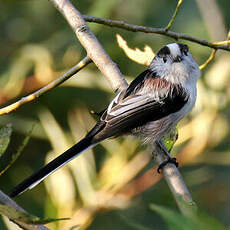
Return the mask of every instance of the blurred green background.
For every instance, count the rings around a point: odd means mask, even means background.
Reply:
[[[154,184],[153,180],[158,176],[151,160],[151,153],[139,147],[138,141],[128,137],[108,140],[89,151],[47,179],[35,188],[16,198],[17,203],[34,215],[53,218],[72,217],[70,221],[57,222],[47,225],[52,229],[69,229],[73,226],[80,224],[80,229],[162,229],[168,229],[167,223],[155,212],[150,209],[150,204],[156,204],[176,210],[176,204],[164,180]],[[181,166],[180,170],[193,197],[200,208],[230,229],[230,185],[229,181],[230,169],[230,110],[230,53],[225,51],[218,51],[215,59],[203,71],[198,86],[198,98],[196,106],[190,115],[179,124],[179,139],[174,149]],[[2,107],[13,102],[50,82],[81,60],[86,54],[65,20],[48,0],[1,0],[0,5],[1,10],[0,17],[0,102]],[[11,123],[14,128],[7,154],[15,153],[32,126],[36,124],[29,143],[15,163],[0,177],[2,190],[7,193],[17,184],[81,138],[95,123],[96,118],[89,114],[89,110],[102,111],[114,95],[107,81],[92,63],[83,70],[62,85],[33,102],[25,105],[16,111],[0,118],[0,126]],[[166,26],[175,9],[177,1],[167,0],[93,0],[71,1],[82,14],[121,20],[133,24],[156,27]],[[230,0],[192,0],[184,2],[172,28],[173,31],[184,33],[210,41],[226,40],[230,24]],[[118,46],[116,39],[117,32],[123,37],[131,48],[149,46],[155,51],[174,40],[160,35],[129,32],[96,24],[88,24],[110,56],[117,64],[129,81],[146,68],[130,60]],[[183,40],[189,47],[198,64],[202,64],[210,55],[211,49]],[[5,218],[0,218],[0,230],[18,228]]]

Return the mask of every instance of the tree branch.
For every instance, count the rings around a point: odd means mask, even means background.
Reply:
[[[186,204],[195,206],[195,203],[192,198],[190,193],[185,184],[181,175],[179,171],[175,165],[171,163],[169,163],[163,167],[162,172],[165,179],[174,197],[181,212],[185,215],[189,215],[191,213],[188,213],[188,208],[184,205]],[[158,165],[159,165],[167,159],[165,155],[160,148],[159,148],[157,144],[155,147],[155,151],[153,151],[153,154]]]
[[[205,63],[199,66],[199,67],[201,70],[205,68],[215,57],[217,50],[215,49],[213,49],[209,57],[205,62]]]
[[[89,22],[97,23],[112,27],[115,27],[133,32],[139,32],[150,33],[159,34],[176,39],[176,40],[181,39],[189,41],[200,44],[201,45],[216,49],[220,49],[228,51],[230,51],[230,47],[228,45],[230,41],[225,41],[211,42],[191,36],[187,34],[174,32],[172,31],[166,31],[165,28],[157,28],[141,26],[126,23],[122,21],[108,19],[84,15],[84,19]]]
[[[82,16],[78,10],[71,4],[69,0],[50,0],[65,18],[75,33],[80,42],[87,52],[88,57],[93,61],[102,73],[107,79],[112,87],[114,91],[127,87],[128,84],[117,66],[111,59],[105,51],[93,33],[85,22]]]
[[[73,67],[68,71],[62,75],[57,79],[56,79],[47,85],[31,94],[27,96],[22,98],[16,102],[0,109],[0,115],[3,115],[11,112],[17,109],[21,106],[25,104],[34,100],[39,97],[45,93],[58,86],[62,83],[67,80],[72,76],[78,72],[83,68],[88,65],[91,61],[92,60],[88,57],[83,58],[78,64]]]
[[[173,15],[171,19],[165,29],[167,31],[170,29],[173,23],[174,22],[177,15],[179,11],[180,7],[183,2],[183,0],[179,0],[177,6]]]
[[[0,204],[14,209],[20,212],[27,212],[22,208],[15,202],[11,199],[5,194],[0,190]],[[23,223],[22,221],[14,220],[11,219],[12,223],[13,222],[23,229],[28,230],[48,230],[50,229],[43,225],[34,225]]]

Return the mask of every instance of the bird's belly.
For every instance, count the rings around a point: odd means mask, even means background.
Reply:
[[[161,119],[155,121],[151,121],[142,126],[135,129],[132,133],[134,133],[139,136],[139,137],[144,143],[149,144],[153,143],[162,139],[171,129],[175,127],[180,120],[186,115],[189,110],[191,110],[192,106],[189,102],[183,109],[175,113],[169,115]]]
[[[142,126],[137,128],[132,131],[133,132],[131,133],[136,135],[146,144],[154,143],[156,141],[162,139],[163,136],[170,130],[173,125],[174,122],[171,120],[170,116],[168,116],[166,117],[156,121],[151,121]]]

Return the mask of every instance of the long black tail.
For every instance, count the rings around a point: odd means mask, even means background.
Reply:
[[[44,179],[50,174],[57,170],[59,168],[63,166],[70,161],[76,157],[87,149],[93,146],[92,142],[92,138],[88,137],[86,137],[59,156],[45,166],[25,180],[15,187],[13,189],[11,193],[10,192],[10,197],[14,197],[28,189],[30,189],[37,185],[39,183]]]

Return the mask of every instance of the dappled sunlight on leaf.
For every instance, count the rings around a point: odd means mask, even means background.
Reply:
[[[44,47],[40,45],[31,44],[33,45],[27,45],[22,48],[21,53],[22,58],[28,61],[33,61],[34,65],[34,73],[37,80],[43,84],[47,83],[48,82],[53,79],[53,75],[52,77],[53,72],[51,68],[51,66],[53,63],[53,59],[50,53],[47,48]]]
[[[229,66],[230,61],[230,57],[229,53],[222,53],[217,59],[215,63],[210,67],[205,75],[205,80],[209,87],[214,90],[222,90],[226,88],[226,84],[229,84],[230,78],[230,64]]]
[[[111,88],[110,90],[109,86],[105,80],[100,73],[96,73],[89,70],[85,70],[83,71],[78,73],[78,77],[76,78],[72,78],[67,81],[63,84],[60,86],[64,87],[68,86],[73,87],[78,87],[96,89],[94,88],[99,89],[105,91],[103,92],[107,92],[111,93]],[[59,74],[61,73],[56,73],[57,76],[61,75]]]
[[[49,194],[53,202],[57,208],[58,216],[62,216],[63,214],[67,216],[71,216],[73,207],[75,206],[75,194],[74,183],[71,175],[68,169],[69,165],[59,170],[47,178],[46,177],[45,183]],[[52,115],[47,109],[43,108],[40,113],[39,116],[41,122],[51,142],[53,147],[53,151],[48,154],[46,158],[46,164],[50,161],[55,158],[68,148],[70,147],[66,140],[65,134],[64,133],[55,119]]]
[[[137,48],[133,49],[131,48],[127,45],[127,41],[124,40],[121,35],[117,34],[116,33],[117,42],[119,46],[125,53],[130,59],[140,64],[144,65],[149,66],[152,60],[155,55],[152,49],[147,45],[145,45],[144,50],[145,51],[141,51],[141,50]]]
[[[22,92],[27,77],[32,69],[35,77],[40,84],[47,84],[53,77],[53,71],[51,67],[53,60],[51,55],[47,49],[41,45],[37,45],[33,44],[34,45],[26,45],[22,47],[20,51],[18,56],[11,65],[9,71],[6,72],[8,77],[7,82],[2,88],[1,92],[2,96],[7,95],[8,100],[16,97]],[[17,85],[17,87],[14,86]]]
[[[102,184],[106,184],[106,186],[113,186],[113,184],[117,184],[121,176],[120,173],[125,165],[126,165],[128,160],[127,157],[127,153],[122,145],[122,143],[119,143],[118,140],[113,139],[104,142],[102,144],[108,152],[112,154],[112,156],[108,156],[106,160],[103,165],[103,167],[100,171],[100,177]]]
[[[96,180],[97,179],[95,161],[92,150],[87,150],[86,152],[78,157],[74,160],[70,162],[70,167],[77,185],[78,187],[79,194],[81,198],[81,199],[86,206],[95,205],[97,202],[96,196],[96,192],[93,186],[92,182]],[[68,120],[72,135],[75,137],[75,143],[76,143],[85,136],[86,132],[86,131],[89,127],[88,126],[93,122],[91,117],[91,119],[90,120],[89,112],[84,110],[85,109],[81,109],[80,112],[76,113],[71,113]],[[85,120],[84,118],[88,118],[87,117],[89,118]],[[78,126],[75,125],[78,124]],[[85,121],[87,120],[88,122]]]
[[[68,122],[71,132],[72,135],[74,139],[74,144],[76,143],[86,135],[87,131],[91,129],[94,125],[95,121],[89,113],[89,111],[84,108],[80,108],[82,109],[74,109],[74,111],[70,111],[68,115]],[[91,180],[95,180],[97,176],[95,158],[93,153],[93,149],[87,149],[86,154],[82,154],[85,156],[85,161],[88,173],[89,173]],[[77,163],[75,166],[73,165],[72,167],[77,167]]]
[[[205,148],[207,146],[209,137],[211,133],[212,127],[212,125],[216,117],[216,111],[207,109],[200,114],[199,117],[193,120],[193,125],[189,127],[188,125],[186,130],[185,128],[182,133],[182,130],[181,133],[181,137],[183,138],[187,136],[186,131],[187,133],[192,131],[192,137],[193,137],[182,150],[183,154],[184,153],[183,157],[183,161],[188,162],[192,161],[192,159],[198,156]]]

